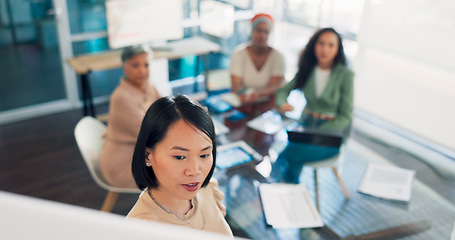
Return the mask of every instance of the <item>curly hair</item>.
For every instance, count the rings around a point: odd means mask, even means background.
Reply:
[[[318,63],[315,53],[315,47],[317,42],[319,38],[323,33],[330,32],[334,33],[337,37],[338,41],[338,50],[337,54],[334,59],[334,66],[340,63],[346,65],[346,57],[344,51],[340,34],[332,28],[322,28],[315,32],[308,42],[307,44],[301,53],[299,58],[298,65],[297,82],[293,89],[300,89],[304,87],[311,73],[314,68]]]

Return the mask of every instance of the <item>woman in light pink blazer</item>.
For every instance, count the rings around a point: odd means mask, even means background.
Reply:
[[[132,156],[142,120],[147,110],[154,101],[161,97],[157,90],[149,80],[149,56],[146,50],[140,47],[127,47],[122,54],[123,70],[124,74],[118,86],[114,91],[110,99],[109,119],[105,136],[106,140],[101,155],[101,171],[106,181],[113,186],[124,187],[137,187],[132,175],[131,168]]]

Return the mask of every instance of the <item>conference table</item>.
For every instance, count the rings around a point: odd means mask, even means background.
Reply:
[[[330,171],[319,173],[319,190],[321,206],[320,213],[324,226],[319,228],[312,228],[300,229],[296,228],[276,229],[267,224],[259,194],[258,188],[261,183],[269,183],[268,175],[272,164],[275,160],[279,150],[286,144],[287,134],[284,129],[273,135],[262,133],[246,126],[246,120],[235,123],[230,122],[218,114],[213,114],[214,118],[225,123],[231,131],[218,137],[219,145],[239,140],[243,140],[265,157],[259,165],[250,165],[228,170],[215,170],[214,177],[218,180],[220,190],[225,193],[224,203],[228,209],[226,218],[232,228],[243,233],[251,239],[284,239],[288,240],[299,239],[425,239],[450,239],[454,227],[455,215],[455,206],[429,188],[423,183],[415,179],[413,183],[412,200],[407,204],[402,204],[363,195],[356,191],[369,161],[392,164],[386,160],[368,155],[362,144],[350,139],[346,144],[345,158],[340,167],[344,170],[342,176],[351,195],[351,199],[346,199],[334,176]],[[306,185],[310,194],[314,198],[313,178],[311,169],[304,168],[302,184]]]
[[[95,117],[95,113],[93,105],[93,98],[90,86],[89,74],[93,72],[118,68],[122,66],[121,57],[122,49],[115,49],[96,53],[84,54],[66,60],[69,64],[80,77],[83,103],[84,111],[84,115],[90,115]],[[205,38],[199,37],[192,37],[179,40],[172,41],[164,45],[162,45],[153,49],[153,59],[161,59],[163,58],[171,60],[178,59],[188,55],[206,56],[208,54],[218,52],[221,50],[221,46]],[[206,69],[208,69],[206,59],[203,60]]]

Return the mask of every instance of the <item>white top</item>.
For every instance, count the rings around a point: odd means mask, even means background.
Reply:
[[[275,49],[272,50],[266,62],[262,68],[258,71],[255,66],[248,53],[246,44],[241,46],[237,47],[232,56],[231,61],[230,71],[231,75],[237,76],[242,78],[244,87],[247,88],[253,88],[258,89],[263,88],[267,86],[271,77],[275,76],[279,76],[284,77],[285,69],[284,57],[280,52]]]
[[[319,97],[322,93],[329,79],[331,71],[331,69],[322,69],[318,67],[316,67],[315,77],[316,83],[316,96]]]

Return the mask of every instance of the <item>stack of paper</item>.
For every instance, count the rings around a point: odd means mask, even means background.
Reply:
[[[229,93],[224,93],[220,95],[221,99],[222,99],[231,105],[231,106],[236,107],[236,108],[241,106],[242,104],[242,103],[239,96],[236,94],[232,92],[227,92]],[[266,97],[262,97],[256,100],[257,103],[262,102],[269,100],[270,99]],[[247,89],[245,93],[248,95],[249,93],[253,92],[253,89]]]
[[[222,99],[228,103],[232,106],[234,107],[238,107],[241,106],[241,102],[239,97],[234,93],[230,92],[219,95],[221,98]]]
[[[324,226],[320,216],[320,215],[310,197],[304,184],[260,184],[259,189],[262,203],[267,223],[275,228],[311,228]]]
[[[218,120],[216,118],[212,118],[213,123],[215,128],[215,132],[217,136],[220,135],[227,133],[231,130],[230,129]]]
[[[405,203],[409,202],[411,198],[412,188],[412,184],[415,174],[414,170],[405,169],[393,166],[374,163],[369,163],[366,171],[358,188],[359,192],[376,197]]]
[[[263,133],[270,134],[275,134],[280,130],[284,128],[295,121],[295,120],[285,117],[281,116],[278,112],[274,111],[271,110],[266,112],[259,116],[247,122],[247,126],[258,131],[265,132]]]

